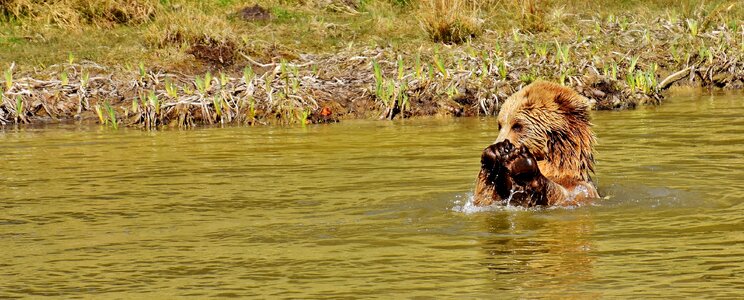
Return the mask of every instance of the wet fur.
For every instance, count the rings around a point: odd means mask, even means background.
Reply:
[[[496,176],[493,166],[482,166],[476,183],[475,200],[476,205],[487,205],[511,198],[504,193],[505,185],[513,192],[517,191],[523,197],[514,199],[517,205],[531,206],[538,205],[571,205],[584,203],[599,196],[589,174],[594,172],[594,158],[593,153],[596,139],[591,129],[588,100],[568,88],[544,81],[531,84],[509,97],[502,106],[498,119],[500,127],[498,139],[490,147],[493,152],[496,146],[504,152],[503,145],[510,142],[516,149],[525,148],[526,154],[522,154],[521,161],[530,157],[537,161],[538,175],[522,182],[515,182],[513,178],[508,178],[513,164],[520,161],[517,154],[501,153],[494,155],[506,169],[501,177]],[[492,152],[489,157],[495,157]]]

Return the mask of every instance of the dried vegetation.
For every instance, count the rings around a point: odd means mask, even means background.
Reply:
[[[460,0],[421,0],[419,4],[418,15],[421,21],[421,25],[432,41],[453,44],[459,44],[470,40],[480,34],[482,30],[481,26],[483,22],[478,16],[479,9],[477,7],[478,3],[474,1]]]
[[[216,18],[207,11],[188,7],[169,6],[170,12],[159,10],[156,17],[144,24],[146,46],[173,56],[190,56],[213,67],[183,72],[181,68],[153,65],[102,65],[70,56],[66,63],[25,70],[12,63],[2,64],[4,78],[0,93],[0,124],[16,124],[71,120],[90,120],[113,127],[124,126],[155,128],[164,126],[189,127],[201,124],[298,124],[332,122],[345,118],[401,118],[438,115],[472,116],[497,114],[501,103],[514,91],[535,80],[551,80],[574,88],[593,101],[595,109],[624,109],[643,104],[657,104],[663,100],[663,91],[674,84],[737,89],[744,87],[744,28],[736,4],[694,5],[653,17],[625,14],[570,15],[562,7],[530,8],[538,2],[528,1],[510,4],[519,14],[502,30],[488,30],[495,12],[453,0],[434,0],[411,4],[423,29],[421,38],[437,40],[411,47],[387,44],[349,46],[318,54],[282,52],[288,49],[245,36],[233,20]],[[441,19],[442,24],[457,24],[445,20],[486,17],[476,32],[426,28],[438,20],[429,20],[439,5],[465,5],[474,10],[457,9],[459,14]],[[263,22],[260,28],[279,25],[288,12],[236,5],[231,16],[242,22]],[[308,24],[330,39],[344,37],[348,29],[314,16]],[[331,2],[321,6],[333,13],[358,17],[365,8],[345,2]],[[400,29],[390,24],[394,16],[377,14],[366,27],[393,32]],[[191,19],[178,19],[176,12],[187,14]]]
[[[44,1],[26,0],[1,0],[0,5],[0,13],[7,18],[22,19],[30,20],[44,24],[54,24],[69,29],[74,29],[86,24],[108,27],[117,24],[135,25],[146,23],[154,18],[158,2],[154,0],[100,0],[96,1],[86,0],[48,0]]]

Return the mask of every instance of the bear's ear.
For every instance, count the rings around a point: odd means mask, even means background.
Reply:
[[[577,94],[571,90],[562,86],[554,85],[550,88],[552,93],[550,93],[553,97],[553,101],[558,107],[561,110],[569,112],[575,111],[577,109],[576,102],[576,98]]]
[[[528,111],[542,108],[546,105],[545,97],[550,94],[549,92],[544,90],[540,90],[541,86],[531,86],[533,87],[527,86],[529,87],[524,89],[524,93],[521,95],[524,100],[522,104],[522,109]],[[532,90],[535,89],[535,91]]]
[[[589,104],[587,99],[568,88],[560,86],[552,93],[554,97],[553,101],[557,106],[559,110],[563,111],[576,118],[583,121],[589,121]]]
[[[553,93],[554,97],[554,101],[558,106],[561,110],[567,111],[571,111],[574,109],[574,105],[572,101],[572,99],[573,93],[564,89],[560,89]]]
[[[550,111],[561,110],[567,105],[571,103],[565,103],[567,99],[570,102],[570,94],[564,95],[566,91],[571,92],[571,91],[564,87],[553,83],[542,81],[538,81],[529,85],[521,90],[521,98],[524,100],[522,108],[526,110],[539,109],[546,109]]]

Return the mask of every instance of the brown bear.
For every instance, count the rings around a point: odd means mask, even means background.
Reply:
[[[481,157],[481,169],[478,175],[474,195],[474,204],[480,206],[489,205],[495,202],[508,205],[529,206],[564,206],[584,204],[599,196],[590,176],[594,171],[594,162],[593,151],[596,140],[591,128],[588,100],[569,88],[548,82],[535,82],[525,87],[508,98],[501,107],[498,117],[499,134],[495,142],[484,150]]]

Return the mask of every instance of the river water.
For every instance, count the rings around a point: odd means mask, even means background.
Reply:
[[[744,298],[744,95],[678,95],[668,98],[661,107],[646,107],[631,111],[593,113],[598,138],[596,183],[606,199],[587,207],[531,210],[504,208],[476,209],[469,204],[481,150],[496,137],[494,118],[435,119],[395,121],[349,121],[339,124],[302,127],[210,128],[153,132],[70,125],[28,129],[5,128],[0,135],[0,298],[51,296],[65,298],[171,298],[175,297],[342,298],[396,297],[555,298],[675,297]]]

